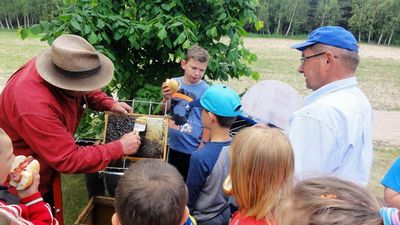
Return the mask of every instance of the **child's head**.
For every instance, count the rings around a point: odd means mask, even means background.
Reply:
[[[200,61],[198,62],[204,63],[208,63],[209,59],[209,55],[207,50],[200,46],[196,45],[193,45],[187,52],[186,57],[186,61],[193,60]]]
[[[185,72],[184,73],[184,78],[186,83],[191,84],[195,84],[199,82],[203,77],[208,65],[209,57],[207,50],[199,46],[196,45],[191,47],[188,51],[186,55],[186,60],[182,60],[181,63],[182,68]]]
[[[122,177],[116,190],[115,203],[116,213],[113,217],[113,225],[119,224],[122,225],[179,225],[186,221],[188,214],[187,204],[188,196],[186,185],[182,177],[176,168],[163,161],[154,159],[147,159],[138,161],[132,164]]]
[[[279,210],[279,220],[281,225],[334,225],[338,224],[343,225],[379,225],[383,224],[379,213],[380,209],[380,205],[376,198],[365,188],[348,181],[341,180],[333,177],[323,177],[319,178],[313,178],[302,181],[296,185],[292,196],[284,200]]]
[[[202,122],[204,127],[210,129],[216,125],[228,129],[230,128],[236,119],[237,116],[241,114],[241,103],[240,98],[236,92],[232,89],[224,85],[213,85],[206,90],[203,94],[200,99],[191,103],[191,106],[198,107],[202,107]]]
[[[2,212],[0,212],[0,225],[12,225],[10,218]]]
[[[0,185],[4,184],[10,171],[14,158],[12,143],[9,137],[4,131],[4,130],[0,128],[0,179]]]
[[[235,197],[241,211],[247,216],[252,216],[260,219],[270,217],[274,212],[276,207],[283,196],[290,193],[292,186],[292,180],[294,169],[294,157],[291,145],[287,137],[278,128],[258,127],[250,127],[242,130],[234,137],[231,147],[231,162],[230,173],[232,184],[232,192]]]

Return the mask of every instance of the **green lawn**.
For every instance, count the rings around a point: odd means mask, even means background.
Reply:
[[[375,109],[386,110],[400,110],[400,101],[398,101],[400,94],[400,78],[399,74],[400,64],[400,48],[381,47],[362,44],[360,52],[361,58],[361,63],[359,67],[358,74],[360,87],[367,95]],[[261,80],[266,79],[271,79],[280,80],[286,82],[295,88],[303,96],[310,92],[305,88],[303,75],[297,73],[297,68],[299,64],[300,53],[289,48],[290,45],[299,42],[298,40],[266,38],[259,38],[254,37],[245,39],[245,45],[258,55],[258,61],[251,65],[254,70],[258,71],[261,75]],[[23,42],[15,32],[0,31],[0,84],[4,84],[8,77],[29,58],[41,52],[47,45],[47,43],[41,43],[39,38],[29,38]],[[87,202],[84,175],[62,175],[65,224],[72,224]],[[391,164],[400,153],[400,147],[392,146],[388,146],[382,143],[374,143],[374,161],[371,181],[368,187],[378,197],[382,196],[382,188],[379,182]],[[231,80],[227,83],[240,92],[251,86],[257,82],[246,77],[239,80]]]

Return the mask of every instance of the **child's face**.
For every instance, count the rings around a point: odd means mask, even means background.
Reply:
[[[12,143],[8,136],[2,135],[0,133],[0,181],[0,185],[4,184],[10,171],[13,162],[15,157],[13,153],[13,150]]]
[[[210,129],[210,125],[212,120],[211,115],[212,117],[212,113],[209,112],[204,109],[202,109],[201,117],[202,119],[202,123],[204,128]]]
[[[188,84],[195,84],[199,82],[203,77],[208,65],[208,61],[203,63],[197,60],[193,59],[189,59],[188,61],[183,60],[181,63],[181,66],[184,71],[185,71],[184,74],[185,82]]]

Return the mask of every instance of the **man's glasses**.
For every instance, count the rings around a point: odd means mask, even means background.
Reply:
[[[309,56],[303,57],[300,58],[301,65],[303,65],[306,60],[311,58],[319,56],[324,54],[327,52],[323,52]]]

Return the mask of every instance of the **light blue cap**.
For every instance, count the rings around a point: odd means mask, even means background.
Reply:
[[[232,89],[224,85],[213,85],[206,90],[203,94],[200,99],[197,100],[190,103],[190,105],[196,107],[200,106],[208,111],[220,116],[231,117],[236,117],[242,113],[241,107],[241,103],[239,95]]]

